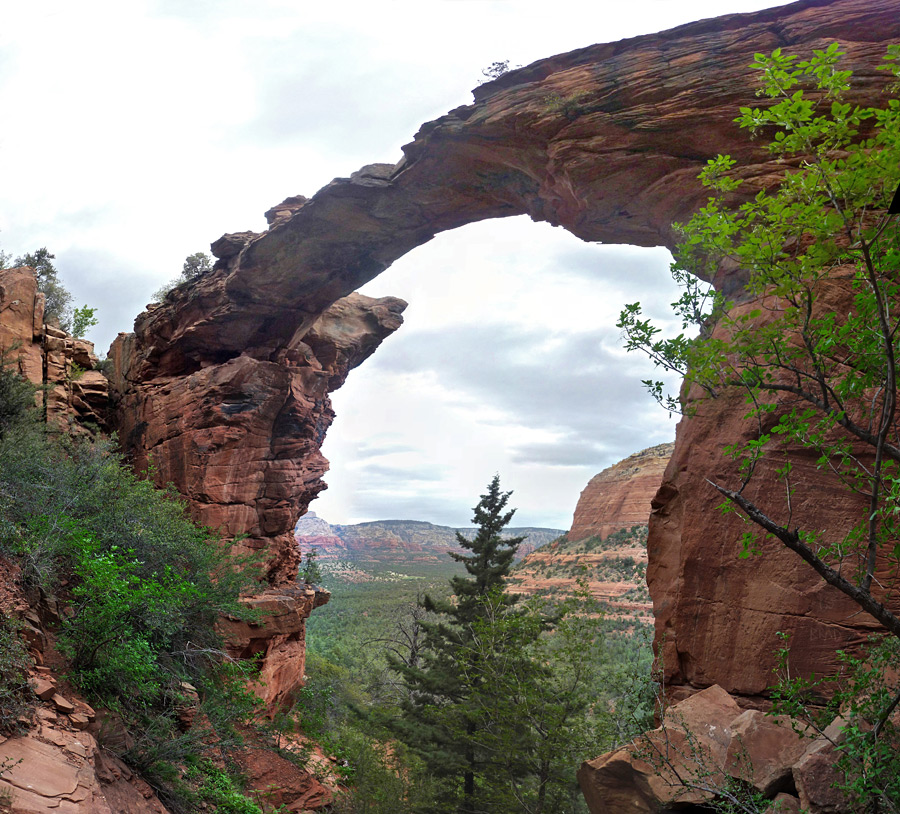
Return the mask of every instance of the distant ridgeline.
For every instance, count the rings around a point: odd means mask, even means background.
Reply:
[[[303,552],[314,548],[324,573],[354,580],[366,581],[374,574],[397,571],[419,575],[441,575],[456,570],[458,566],[448,555],[449,551],[461,551],[456,541],[457,531],[470,539],[476,533],[474,528],[452,528],[423,521],[401,520],[376,521],[352,525],[331,525],[313,512],[309,512],[296,523],[295,537]],[[519,527],[506,529],[504,537],[527,535],[518,552],[519,559],[564,534],[562,529]]]

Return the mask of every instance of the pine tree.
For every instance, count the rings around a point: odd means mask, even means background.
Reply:
[[[421,603],[425,610],[438,617],[437,621],[422,621],[425,646],[420,665],[412,666],[391,658],[391,665],[403,679],[407,692],[402,705],[402,716],[387,723],[395,734],[421,754],[433,774],[450,780],[452,796],[458,797],[457,811],[461,814],[475,814],[486,810],[478,799],[479,782],[491,768],[493,757],[479,746],[478,732],[485,724],[484,709],[491,704],[478,694],[490,684],[484,680],[490,660],[502,658],[502,642],[486,653],[481,646],[480,639],[492,616],[509,609],[519,598],[504,591],[516,550],[524,537],[504,539],[500,535],[516,511],[506,509],[511,492],[500,491],[499,476],[495,476],[473,511],[478,530],[472,541],[457,533],[458,544],[471,554],[451,553],[452,557],[464,565],[469,576],[455,576],[450,581],[455,596],[450,600],[438,600],[425,594]]]

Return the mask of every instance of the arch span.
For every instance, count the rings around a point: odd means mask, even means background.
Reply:
[[[861,97],[879,94],[881,77],[874,69],[887,41],[900,39],[900,0],[805,0],[781,8],[703,21],[662,33],[583,49],[537,62],[476,89],[475,101],[423,126],[396,165],[374,164],[324,187],[309,200],[298,195],[269,211],[269,231],[225,236],[212,245],[218,260],[213,272],[137,317],[134,333],[114,343],[119,432],[139,466],[154,455],[160,480],[172,480],[188,498],[197,517],[232,534],[248,533],[244,546],[269,549],[272,583],[289,583],[297,562],[290,534],[294,519],[322,487],[320,476],[327,466],[318,449],[331,418],[329,393],[401,323],[402,301],[366,299],[350,293],[436,233],[474,221],[522,214],[563,227],[584,240],[672,246],[672,221],[685,220],[705,196],[695,178],[704,161],[722,151],[739,159],[748,195],[777,179],[779,167],[738,133],[733,121],[737,106],[753,104],[752,54],[780,47],[804,51],[839,38],[862,85]],[[769,664],[748,665],[744,652],[768,653],[773,630],[790,626],[799,641],[825,637],[835,648],[860,638],[866,622],[847,622],[844,607],[792,562],[774,560],[779,577],[755,566],[752,573],[738,564],[729,541],[734,530],[717,519],[714,532],[689,518],[706,517],[712,505],[702,483],[725,431],[737,429],[722,421],[704,427],[682,423],[675,456],[658,499],[650,546],[650,581],[671,684],[690,690],[716,682],[733,692],[758,696],[768,682]],[[808,648],[808,666],[822,670],[820,648]],[[713,281],[726,290],[741,283],[734,273]]]

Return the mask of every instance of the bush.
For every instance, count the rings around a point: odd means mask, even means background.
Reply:
[[[25,728],[19,719],[29,716],[32,707],[33,695],[29,682],[29,671],[32,661],[18,632],[19,625],[13,620],[0,616],[0,734],[9,735],[21,733]]]

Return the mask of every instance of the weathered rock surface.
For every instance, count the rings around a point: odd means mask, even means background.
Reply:
[[[568,541],[575,542],[596,536],[603,540],[614,532],[634,526],[644,526],[648,524],[651,508],[651,501],[659,488],[665,470],[674,448],[674,443],[666,443],[649,448],[634,454],[611,466],[592,478],[582,492],[576,506],[572,526],[567,535]]]
[[[667,709],[661,726],[619,750],[584,763],[577,776],[592,814],[619,814],[625,812],[648,814],[710,804],[730,785],[740,783],[773,801],[771,811],[789,812],[803,810],[815,814],[850,811],[847,802],[833,786],[837,776],[830,741],[824,737],[814,738],[797,735],[789,718],[767,716],[756,710],[743,711],[733,698],[721,688],[714,685]],[[833,723],[827,734],[832,738],[839,737],[840,721]]]
[[[106,377],[95,368],[98,361],[91,342],[73,337],[58,328],[44,323],[44,295],[38,292],[34,271],[28,267],[0,270],[0,347],[6,363],[14,362],[20,374],[41,389],[36,394],[37,402],[44,407],[46,420],[55,426],[77,433],[92,425],[98,429],[107,425],[108,387]]]
[[[316,607],[326,604],[331,595],[326,591],[299,584],[271,589],[249,599],[247,603],[250,608],[260,613],[260,620],[257,624],[225,618],[218,623],[226,638],[228,651],[233,657],[246,659],[261,656],[260,671],[252,688],[271,708],[289,701],[291,692],[303,683],[305,660],[305,621]]]
[[[0,758],[12,764],[0,777],[0,793],[8,793],[10,800],[9,814],[44,814],[49,811],[65,814],[166,814],[167,810],[159,801],[150,787],[123,764],[100,748],[94,735],[86,731],[79,731],[63,718],[58,722],[45,710],[39,710],[39,726],[26,736],[0,741]]]

